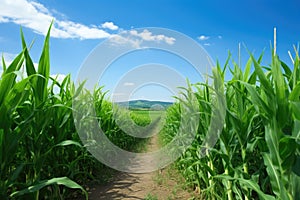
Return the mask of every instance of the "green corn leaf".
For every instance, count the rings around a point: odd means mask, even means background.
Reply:
[[[21,53],[17,55],[17,56],[7,68],[3,73],[3,75],[11,73],[15,71],[18,71],[21,67],[23,63],[24,59],[24,52],[22,51]]]
[[[279,171],[278,166],[274,165],[269,154],[265,153],[264,155],[263,153],[264,162],[267,168],[268,175],[270,176],[271,186],[272,184],[272,190],[276,196],[280,198],[282,200],[289,200],[286,189],[284,188],[280,172]]]
[[[224,80],[224,76],[225,76],[226,69],[228,66],[231,56],[232,56],[230,52],[228,52],[228,56],[226,60],[223,68],[222,73],[223,80]]]
[[[7,71],[6,70],[6,64],[4,59],[4,55],[2,53],[2,64],[3,72]],[[2,72],[2,74],[3,74],[3,73]]]
[[[298,173],[298,176],[294,175],[292,180],[291,184],[293,187],[293,200],[296,200],[300,199],[300,176]],[[299,158],[299,163],[298,168],[300,172],[300,156]]]
[[[22,43],[22,47],[24,51],[25,63],[27,76],[29,76],[33,74],[36,74],[36,71],[32,60],[30,56],[29,55],[29,54],[25,40],[24,35],[22,29],[21,30],[21,35]]]
[[[260,96],[256,90],[254,86],[247,83],[241,82],[241,83],[245,85],[245,86],[249,92],[251,97],[254,104],[257,105],[262,108],[262,110],[266,115],[267,116],[273,116],[273,111],[271,109],[264,101]]]
[[[38,68],[38,74],[42,76],[40,77],[38,77],[36,85],[37,96],[37,100],[40,102],[43,102],[47,96],[47,87],[48,81],[50,74],[50,65],[49,46],[50,32],[53,22],[52,22],[48,30],[48,32],[45,39],[44,44],[43,50],[39,61]]]
[[[80,94],[84,89],[84,85],[86,81],[82,82],[84,83],[80,83],[79,87],[76,89],[75,93],[72,98],[74,99],[72,100],[75,100],[77,96],[78,97]]]
[[[63,88],[68,88],[68,86],[71,86],[71,79],[70,74],[66,76],[62,82],[60,86],[61,92],[61,96],[63,92]]]
[[[284,75],[287,79],[289,84],[290,89],[291,89],[295,86],[293,86],[292,77],[293,79],[292,75],[292,72],[288,66],[288,65],[283,62],[283,61],[279,61],[281,62],[281,65],[284,71]]]
[[[265,49],[264,49],[260,55],[257,61],[258,64],[260,64],[263,58]]]
[[[300,102],[293,101],[291,102],[290,103],[290,104],[294,118],[298,120],[300,120]]]
[[[216,65],[216,69],[221,73],[222,70],[220,65],[219,60],[217,60]]]
[[[299,101],[300,99],[300,81],[293,89],[289,95],[289,98],[287,98],[291,101]]]
[[[283,170],[291,170],[294,165],[296,158],[297,144],[294,138],[288,136],[284,136],[286,137],[281,138],[279,142],[280,156],[282,160],[282,166]]]
[[[268,158],[270,157],[272,164],[276,166],[280,172],[282,172],[281,165],[282,162],[280,157],[279,150],[279,141],[282,135],[283,135],[278,128],[275,123],[270,123],[265,126],[265,140],[268,147],[270,154],[269,153]]]
[[[299,142],[300,138],[300,119],[295,119],[294,124],[293,130],[292,133],[292,137],[297,138],[298,142],[297,140],[298,144],[300,141]]]
[[[259,196],[263,199],[268,200],[275,200],[275,198],[273,196],[265,194],[263,191],[262,192],[258,184],[255,182],[254,181],[240,178],[238,178],[238,181],[242,184],[249,188],[250,189],[251,189],[257,192]]]
[[[243,199],[243,196],[241,190],[236,186],[238,185],[234,183],[232,187],[233,192],[237,195],[235,196],[237,200],[238,199]]]
[[[19,70],[21,67],[24,60],[23,52],[21,52],[13,61],[8,67],[4,72],[3,70],[2,78],[0,81],[0,105],[3,104],[4,99],[7,94],[11,89],[15,83],[16,81],[17,74],[15,72]]]
[[[258,193],[258,194],[262,199],[267,200],[275,200],[275,198],[273,196],[265,194],[260,188],[258,184],[255,182],[254,181],[241,178],[234,178],[230,176],[222,174],[223,175],[215,175],[214,178],[223,179],[223,180],[238,181],[242,184]]]
[[[83,147],[81,144],[75,141],[71,140],[66,140],[54,146],[65,146],[74,145],[79,147]]]
[[[246,64],[244,73],[243,77],[243,81],[246,82],[250,81],[249,80],[249,77],[252,63],[252,59],[250,58],[249,58]]]
[[[40,182],[34,185],[28,187],[24,189],[19,191],[14,192],[9,196],[12,198],[18,197],[29,193],[36,192],[47,186],[55,184],[59,185],[63,185],[66,187],[74,189],[79,189],[85,193],[86,199],[88,199],[88,195],[86,191],[78,184],[70,179],[66,177],[61,177],[57,178],[53,178],[49,180],[40,181]]]
[[[65,114],[61,123],[59,126],[59,128],[62,128],[64,124],[65,125],[70,119],[71,121],[71,113],[66,113],[68,114]]]
[[[255,85],[257,76],[255,72],[255,70],[251,75],[249,79],[248,78],[248,83],[252,85]]]
[[[9,103],[9,105],[10,109],[14,109],[19,105],[21,104],[28,98],[29,94],[27,89],[26,88],[28,84],[29,78],[25,78],[27,79],[23,79],[15,84],[11,90],[8,93],[5,98],[7,103],[8,101]]]
[[[263,71],[261,66],[260,66],[259,62],[256,61],[252,54],[250,54],[252,61],[254,64],[256,74],[258,77],[260,81],[261,86],[263,87],[270,100],[273,99],[274,95],[272,86],[268,79],[266,77]]]
[[[283,128],[287,122],[288,118],[289,120],[288,114],[289,116],[288,109],[288,104],[286,94],[287,88],[286,84],[284,80],[284,77],[280,68],[281,64],[277,56],[273,56],[272,66],[271,70],[272,72],[273,78],[275,85],[275,97],[277,101],[277,120],[278,123],[280,128]]]

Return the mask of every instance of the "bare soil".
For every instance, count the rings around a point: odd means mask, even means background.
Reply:
[[[91,185],[87,188],[88,190],[90,200],[133,200],[137,199],[160,200],[183,200],[192,199],[193,195],[192,192],[188,192],[184,184],[184,179],[177,172],[174,168],[169,166],[167,168],[150,173],[136,174],[138,173],[129,173],[119,172],[114,175],[112,180],[108,184],[104,185]],[[151,138],[147,148],[147,152],[154,151],[159,149],[157,134]]]

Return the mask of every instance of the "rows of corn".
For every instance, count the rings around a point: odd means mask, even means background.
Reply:
[[[136,125],[141,126],[146,126],[150,124],[154,121],[160,120],[163,116],[164,113],[162,111],[150,110],[130,110],[130,117],[134,122]]]
[[[192,144],[182,156],[177,160],[176,164],[190,186],[196,190],[200,199],[226,199],[230,200],[237,199],[270,199],[293,200],[300,199],[300,63],[297,50],[296,55],[292,60],[294,64],[291,68],[281,61],[277,55],[273,54],[270,66],[261,65],[262,55],[256,60],[250,52],[250,58],[243,68],[233,61],[230,66],[230,56],[223,68],[218,64],[213,70],[213,83],[199,83],[191,85],[183,91],[183,97],[173,106],[167,110],[166,125],[161,133],[161,137],[164,143],[169,143],[180,130],[188,130],[184,134],[189,135],[190,128],[181,126],[193,126],[193,115],[186,116],[182,114],[182,109],[196,98],[197,104],[198,125],[195,139]],[[217,138],[215,145],[207,145],[206,134],[211,134]],[[225,73],[231,73],[231,80],[225,81]],[[182,117],[188,117],[189,123],[182,123]],[[210,132],[214,131],[219,133]]]
[[[141,140],[128,136],[117,127],[112,112],[112,103],[105,100],[101,87],[96,88],[93,92],[86,91],[83,84],[76,88],[69,75],[65,77],[63,81],[58,81],[50,76],[49,43],[50,33],[49,29],[39,61],[37,70],[29,54],[29,48],[26,43],[21,30],[22,51],[8,66],[2,57],[3,72],[0,78],[0,199],[60,199],[71,198],[74,194],[88,196],[84,186],[88,182],[94,180],[102,181],[106,176],[107,168],[99,162],[88,152],[78,136],[74,122],[75,118],[74,113],[81,111],[71,106],[75,97],[87,98],[94,104],[97,119],[106,135],[115,144],[124,149],[134,149]]]

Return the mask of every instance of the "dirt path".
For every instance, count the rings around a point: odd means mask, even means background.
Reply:
[[[137,174],[133,173],[120,173],[116,174],[111,182],[105,186],[101,185],[94,186],[89,189],[89,199],[94,200],[132,200],[137,199],[160,200],[164,200],[177,199],[184,200],[188,199],[193,196],[185,190],[184,191],[183,179],[177,174],[175,170],[170,167],[168,167],[165,169],[150,173]],[[158,140],[157,134],[151,138],[148,146],[147,151],[153,151],[159,149]],[[153,131],[157,131],[157,127],[155,127]]]

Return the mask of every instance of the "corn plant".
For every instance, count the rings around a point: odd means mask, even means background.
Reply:
[[[108,138],[112,139],[114,143],[126,149],[134,149],[134,145],[138,145],[138,140],[134,138],[127,138],[126,134],[116,126],[112,113],[112,103],[104,99],[105,94],[99,86],[92,92],[86,91],[83,83],[76,88],[68,74],[61,83],[50,75],[50,57],[49,46],[51,25],[45,39],[44,46],[36,69],[29,54],[30,48],[26,44],[24,36],[21,30],[22,51],[8,67],[2,57],[3,72],[0,79],[0,199],[60,199],[71,198],[75,195],[83,195],[88,198],[84,185],[91,180],[102,180],[103,174],[107,172],[107,168],[93,157],[82,144],[73,121],[84,121],[84,118],[80,119],[74,118],[73,112],[81,112],[72,108],[73,100],[82,95],[88,96],[95,107],[98,120]]]
[[[46,37],[43,50],[37,71],[35,69],[32,61],[22,32],[21,33],[23,51],[18,55],[10,65],[6,67],[5,63],[3,58],[3,73],[0,80],[1,123],[0,128],[1,171],[0,174],[1,179],[0,188],[1,199],[13,198],[26,195],[29,198],[38,199],[40,196],[40,190],[48,186],[52,186],[50,191],[45,191],[44,196],[58,195],[61,191],[58,185],[81,190],[87,194],[81,186],[64,175],[60,177],[52,171],[60,163],[51,163],[50,159],[55,160],[56,148],[58,152],[63,147],[74,145],[81,146],[80,144],[72,140],[72,132],[66,131],[71,125],[60,124],[53,127],[52,120],[56,117],[63,119],[66,110],[68,110],[67,105],[60,104],[60,108],[55,101],[57,97],[53,96],[49,96],[48,86],[50,61],[49,60],[49,49],[50,27]],[[17,81],[17,76],[22,76],[21,71],[24,62],[25,64],[27,77]],[[59,127],[65,130],[65,135],[56,136],[53,129]],[[63,109],[55,113],[55,109]],[[57,121],[61,123],[67,120]],[[54,115],[60,113],[59,117]],[[47,118],[52,116],[52,119]],[[70,136],[66,137],[68,133]]]
[[[295,60],[294,72],[292,74],[287,67],[283,68],[287,71],[285,80],[285,78],[281,68],[282,64],[277,55],[273,55],[272,59],[272,63],[269,70],[269,74],[265,75],[262,70],[262,68],[251,55],[251,57],[254,63],[255,71],[260,82],[260,86],[259,90],[255,90],[255,87],[244,83],[250,94],[251,100],[256,106],[256,110],[263,118],[263,122],[265,130],[265,141],[269,150],[263,153],[263,157],[265,166],[270,179],[272,191],[277,199],[292,199],[296,198],[296,191],[295,186],[297,186],[299,179],[293,170],[296,161],[299,157],[298,153],[299,149],[299,129],[293,125],[298,122],[292,116],[296,109],[299,109],[299,101],[300,93],[297,84],[299,84],[299,77],[293,77],[293,75],[299,74],[299,60],[298,55]],[[292,84],[288,85],[288,81],[293,80]]]
[[[273,55],[271,64],[268,68],[261,65],[263,54],[256,60],[250,53],[250,57],[243,70],[233,60],[233,68],[229,67],[230,55],[222,70],[219,64],[213,70],[215,87],[213,87],[205,83],[194,84],[195,90],[199,105],[200,117],[198,130],[194,141],[190,147],[177,162],[177,166],[191,186],[205,199],[299,199],[299,174],[299,114],[300,110],[299,59],[297,51],[293,70],[280,60],[277,55]],[[206,151],[206,156],[203,157],[203,143],[210,129],[210,124],[214,122],[214,106],[218,105],[218,97],[222,92],[226,98],[226,114],[223,128],[219,139],[213,148]],[[161,134],[162,139],[166,143],[170,142],[175,136],[176,131],[180,125],[180,108],[176,105],[168,109],[166,122],[168,122]],[[225,82],[224,77],[228,67],[232,75],[232,79]],[[224,85],[224,90],[216,91],[216,82]]]

